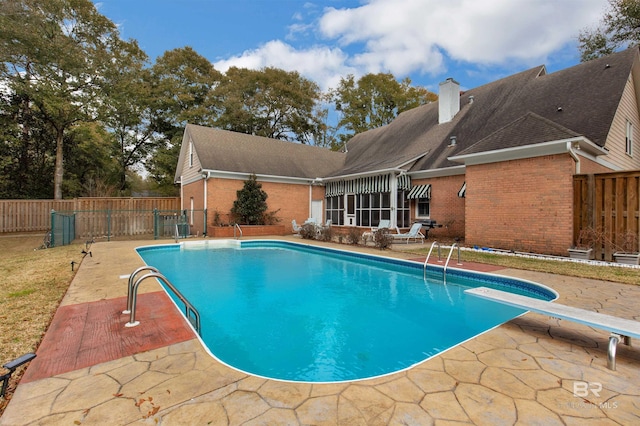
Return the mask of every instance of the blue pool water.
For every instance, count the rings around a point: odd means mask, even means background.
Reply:
[[[487,286],[549,300],[557,296],[545,287],[508,278],[448,270],[446,286],[442,279],[442,270],[429,268],[426,281],[420,264],[283,242],[255,241],[209,242],[139,248],[138,252],[147,264],[159,269],[200,312],[202,326],[201,337],[213,355],[223,362],[241,370],[260,376],[294,381],[329,382],[359,379],[382,375],[407,368],[519,315],[524,311],[465,295],[464,288]]]

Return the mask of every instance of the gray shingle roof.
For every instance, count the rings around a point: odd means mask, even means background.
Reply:
[[[638,47],[562,70],[547,75],[545,66],[539,66],[470,90],[460,96],[461,109],[451,122],[438,124],[438,102],[427,104],[402,113],[388,125],[356,135],[348,141],[346,154],[305,145],[198,126],[188,125],[185,131],[194,139],[197,153],[205,169],[308,178],[339,176],[396,168],[418,158],[415,162],[409,165],[411,171],[445,168],[460,165],[448,159],[453,156],[527,145],[579,136],[583,136],[599,146],[603,147],[633,65],[638,59]],[[450,136],[456,136],[457,143],[454,147],[449,146]]]
[[[278,176],[309,178],[313,179],[317,177],[327,176],[343,165],[345,154],[317,147],[218,129],[189,124],[185,129],[185,135],[190,136],[203,169]]]

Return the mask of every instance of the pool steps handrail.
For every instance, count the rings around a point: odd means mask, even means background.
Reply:
[[[199,336],[201,333],[201,329],[200,316],[197,310],[175,287],[165,276],[158,272],[150,272],[137,279],[131,288],[131,294],[130,307],[130,318],[129,322],[125,324],[125,327],[134,327],[140,324],[140,322],[135,320],[135,316],[137,297],[137,290],[142,281],[149,278],[155,278],[161,280],[165,285],[171,289],[185,306],[185,317],[191,324]]]
[[[460,248],[457,243],[454,243],[450,246],[450,250],[445,263],[443,271],[445,283],[446,283],[446,270],[450,261],[453,250],[457,247],[457,265],[460,266],[463,264],[460,261]],[[423,265],[423,275],[426,279],[426,270],[428,262],[434,246],[437,246],[438,250],[438,262],[442,262],[440,250],[442,246],[436,241],[434,241],[431,246]]]
[[[243,232],[240,226],[236,223],[234,226],[234,238],[239,238],[236,235],[236,227],[240,233],[240,238],[242,238],[243,234]]]
[[[144,271],[149,271],[159,273],[159,270],[152,266],[143,266],[138,268],[129,275],[128,284],[127,303],[126,310],[121,311],[124,314],[130,314],[132,307],[132,295],[134,283],[137,275]]]

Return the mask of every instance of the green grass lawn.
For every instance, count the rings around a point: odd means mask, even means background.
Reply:
[[[42,244],[43,234],[22,236],[0,235],[0,251],[2,258],[0,265],[0,275],[2,279],[0,287],[0,366],[28,352],[35,352],[60,302],[68,288],[74,274],[71,270],[71,261],[80,261],[82,257],[81,252],[84,246],[79,244],[43,250],[34,250]],[[0,399],[0,414],[2,413],[13,388],[25,367],[21,367],[12,377],[6,399]],[[0,369],[3,374],[5,369]]]
[[[612,266],[610,265],[598,266],[582,263],[540,259],[515,256],[509,256],[481,251],[475,251],[461,250],[461,261],[475,262],[496,265],[510,268],[528,270],[583,278],[587,278],[636,285],[640,285],[640,269]],[[425,248],[402,250],[420,256],[426,256],[429,250],[430,245],[425,244]],[[443,256],[448,255],[448,250],[445,254],[443,250]],[[457,254],[453,253],[455,259]]]

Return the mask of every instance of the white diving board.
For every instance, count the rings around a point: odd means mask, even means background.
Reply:
[[[542,300],[485,287],[480,287],[465,290],[465,293],[478,297],[529,311],[551,316],[557,318],[571,321],[592,327],[608,331],[611,333],[608,350],[608,368],[616,370],[615,357],[618,342],[622,336],[625,344],[630,345],[630,338],[640,338],[640,322],[616,317],[596,312]]]

